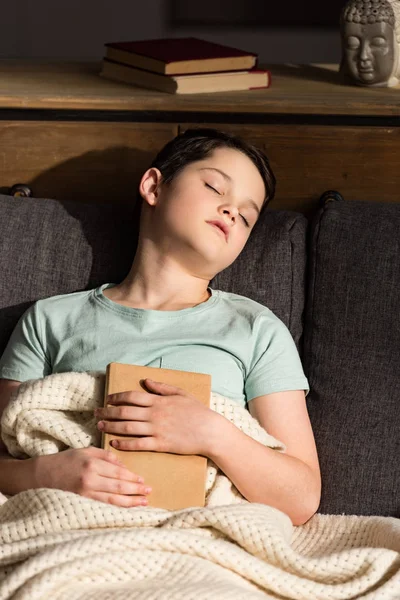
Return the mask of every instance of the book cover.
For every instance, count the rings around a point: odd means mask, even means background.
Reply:
[[[243,71],[200,73],[181,75],[164,75],[111,61],[105,58],[102,64],[101,76],[108,79],[134,85],[139,87],[157,90],[173,94],[205,93],[227,91],[241,91],[256,88],[264,88],[269,87],[271,80],[269,70],[255,69]]]
[[[106,53],[105,58],[163,74],[173,75],[185,73],[240,70],[253,68],[256,64],[258,56],[254,53],[192,37],[186,38],[171,38],[124,42],[112,42],[105,44]]]
[[[207,457],[195,455],[182,455],[170,453],[139,451],[129,451],[117,450],[110,445],[110,440],[125,437],[103,432],[101,444],[103,448],[114,452],[127,468],[144,478],[144,484],[152,487],[152,491],[147,497],[149,502],[148,506],[172,510],[205,505],[205,489],[207,470]],[[125,391],[148,391],[143,382],[146,377],[182,388],[209,407],[211,391],[211,376],[208,374],[119,363],[109,363],[106,370],[104,406],[107,406],[107,395]]]

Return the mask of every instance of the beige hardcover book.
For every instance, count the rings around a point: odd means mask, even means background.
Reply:
[[[120,439],[125,437],[107,433],[102,433],[102,447],[115,453],[128,469],[144,478],[144,483],[152,487],[152,492],[147,496],[149,502],[148,506],[172,510],[205,505],[205,489],[207,469],[207,460],[204,456],[142,451],[129,451],[117,450],[110,445],[111,439]],[[125,391],[148,391],[144,383],[145,377],[182,388],[209,407],[211,390],[211,375],[200,373],[119,363],[111,363],[107,366],[105,387],[104,406],[107,406],[107,395]]]
[[[173,94],[207,93],[229,91],[240,91],[252,89],[270,87],[270,71],[263,69],[253,69],[245,71],[216,72],[185,75],[173,75],[169,76],[122,64],[103,58],[102,69],[99,75],[104,78],[144,88],[153,89]]]

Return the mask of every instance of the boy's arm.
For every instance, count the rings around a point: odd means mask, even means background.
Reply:
[[[321,484],[319,465],[313,434],[306,407],[304,390],[296,390],[276,393],[258,397],[248,403],[250,412],[265,430],[286,445],[286,452],[282,453],[267,447],[247,435],[225,418],[216,424],[216,434],[211,437],[209,452],[207,454],[234,484],[244,497],[251,502],[264,503],[279,509],[289,515],[294,525],[304,524],[316,511],[320,502]]]
[[[1,421],[2,415],[10,400],[11,394],[15,390],[21,385],[20,381],[5,379],[0,379],[0,453],[10,456],[4,443],[1,436]]]
[[[23,491],[36,487],[34,483],[34,459],[25,459],[23,460],[12,457],[6,450],[0,449],[0,490],[3,494],[11,496]]]
[[[32,459],[22,460],[14,458],[9,453],[0,435],[0,491],[4,494],[9,495],[13,495],[30,488],[33,487],[33,470]],[[9,402],[12,392],[20,386],[21,382],[13,380],[0,379],[0,422],[2,414]]]

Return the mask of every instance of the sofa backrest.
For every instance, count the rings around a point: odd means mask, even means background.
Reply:
[[[308,406],[320,457],[323,485],[322,500],[319,512],[330,513],[400,515],[399,406],[400,370],[398,363],[400,352],[400,322],[397,315],[400,302],[400,206],[351,201],[328,203],[316,216],[308,233],[307,303],[303,349],[302,344],[307,221],[303,215],[288,211],[267,211],[237,261],[211,281],[212,287],[248,296],[273,310],[289,328],[299,348],[311,388],[308,398]],[[0,195],[0,355],[20,315],[37,299],[92,288],[106,282],[117,282],[123,279],[129,270],[137,244],[137,228],[134,205],[85,204],[47,199],[24,199]]]
[[[309,246],[308,292],[305,325],[303,362],[311,389],[307,401],[320,459],[323,486],[320,513],[331,513],[400,516],[400,321],[399,317],[400,295],[400,205],[358,201],[330,201],[321,208],[312,225]]]
[[[3,351],[14,327],[22,313],[34,302],[41,298],[93,288],[103,283],[121,281],[129,271],[137,245],[138,227],[134,202],[116,206],[109,204],[87,204],[47,199],[20,198],[0,195],[0,268],[2,275],[0,281],[0,356]],[[235,262],[211,281],[211,287],[247,296],[273,310],[288,327],[299,348],[302,332],[304,301],[305,252],[307,220],[303,215],[288,211],[267,211],[252,234],[244,250]]]

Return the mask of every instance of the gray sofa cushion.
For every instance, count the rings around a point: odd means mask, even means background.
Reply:
[[[86,204],[46,199],[17,198],[0,195],[0,268],[2,275],[0,282],[0,355],[3,350],[20,315],[37,299],[92,288],[104,283],[121,281],[129,271],[137,244],[137,221],[134,202],[117,206],[109,204]],[[291,212],[267,211],[237,261],[211,281],[211,287],[245,295],[271,308],[287,325],[297,344],[301,338],[304,300],[305,238],[307,222],[303,215]]]
[[[308,398],[308,406],[320,457],[323,487],[319,513],[374,514],[400,516],[400,369],[399,365],[400,347],[400,205],[344,200],[329,202],[318,213],[311,229],[309,282],[304,341],[304,364],[311,388]]]
[[[211,282],[211,287],[237,293],[251,298],[271,309],[288,327],[300,352],[303,332],[303,318],[305,298],[306,236],[308,222],[304,215],[291,211],[267,211],[257,226],[239,257],[232,265],[217,275]]]

